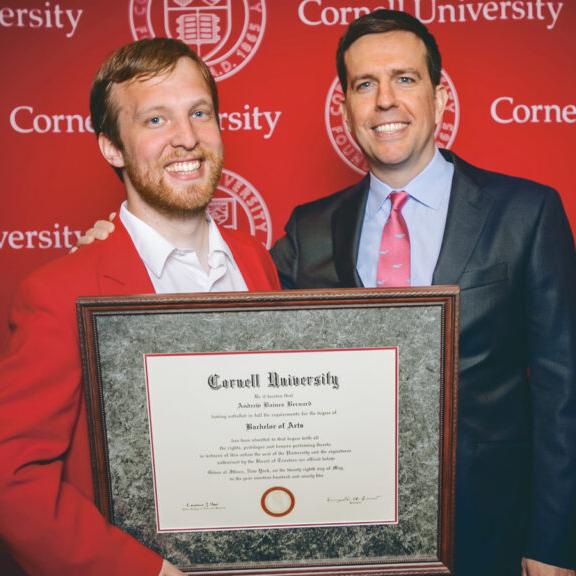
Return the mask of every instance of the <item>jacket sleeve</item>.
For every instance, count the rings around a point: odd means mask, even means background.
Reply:
[[[272,290],[280,290],[282,287],[279,278],[276,266],[269,252],[261,245],[258,246],[259,252],[259,260],[263,268],[266,279],[262,287],[258,286],[255,286],[255,290],[263,289]]]
[[[285,235],[275,243],[270,252],[278,273],[282,287],[285,289],[296,289],[298,281],[297,275],[298,265],[298,259],[297,208],[292,214],[288,222],[285,227]]]
[[[576,568],[576,255],[570,227],[557,194],[551,192],[543,204],[528,258],[527,275],[528,346],[533,416],[533,439],[532,506],[526,556],[554,565]]]
[[[90,489],[69,481],[70,470],[83,467],[71,455],[80,453],[88,459],[86,433],[76,435],[77,427],[86,426],[82,408],[81,371],[75,315],[75,299],[61,282],[46,283],[43,276],[34,275],[23,284],[16,296],[10,319],[11,337],[7,354],[0,359],[0,534],[13,556],[26,572],[38,576],[75,574],[89,576],[137,574],[155,576],[160,572],[162,558],[122,531],[107,523],[93,503]]]

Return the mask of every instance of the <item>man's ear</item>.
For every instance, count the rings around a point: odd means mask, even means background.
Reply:
[[[98,137],[98,142],[101,153],[109,164],[116,168],[124,168],[125,165],[123,153],[108,137],[101,133]]]
[[[440,122],[449,97],[446,89],[443,85],[439,84],[435,89],[435,123],[437,124]]]
[[[348,130],[350,133],[350,125],[348,111],[346,103],[346,99],[344,99],[340,104],[341,112],[343,119]]]

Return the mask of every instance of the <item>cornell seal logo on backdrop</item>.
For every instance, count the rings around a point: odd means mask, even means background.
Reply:
[[[221,179],[214,196],[209,205],[208,209],[209,213],[219,226],[240,230],[250,234],[262,243],[268,250],[271,246],[272,234],[271,218],[265,202],[253,185],[237,174],[229,170],[223,169]]]
[[[344,99],[344,95],[337,77],[331,85],[327,97],[325,107],[325,122],[328,135],[333,146],[339,156],[349,167],[362,174],[368,172],[368,165],[362,152],[352,137],[344,121],[341,108]],[[441,84],[447,89],[448,99],[442,120],[435,129],[435,141],[439,148],[450,148],[456,137],[459,123],[460,111],[458,96],[453,83],[447,73],[443,69],[442,73]]]
[[[184,41],[207,63],[217,81],[222,80],[236,73],[250,61],[259,47],[265,29],[266,19],[266,0],[130,0],[130,23],[133,35],[136,40],[156,36],[166,36]]]

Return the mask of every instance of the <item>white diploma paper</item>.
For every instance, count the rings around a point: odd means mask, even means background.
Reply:
[[[146,378],[158,532],[346,524],[397,523],[397,487],[398,353],[396,348],[372,349],[158,355],[145,355]]]

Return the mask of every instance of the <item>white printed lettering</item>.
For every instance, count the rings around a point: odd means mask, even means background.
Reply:
[[[11,250],[57,249],[62,248],[69,249],[73,247],[82,234],[81,230],[71,230],[68,224],[62,227],[56,222],[51,230],[4,230],[0,231],[0,251],[6,248]]]
[[[35,114],[33,107],[29,106],[18,106],[11,111],[9,120],[12,127],[16,132],[25,134],[34,132],[39,134],[52,133],[92,133],[94,132],[89,115],[85,117],[78,114],[56,114],[52,115],[42,114]]]
[[[83,9],[64,9],[58,4],[53,5],[48,1],[44,3],[44,9],[40,8],[16,8],[4,7],[0,9],[0,27],[11,28],[25,28],[38,29],[43,28],[50,29],[54,28],[64,31],[67,38],[73,37],[76,32],[81,17],[83,13]]]
[[[530,105],[522,104],[516,104],[513,98],[508,96],[502,96],[493,101],[490,110],[491,116],[496,123],[503,124],[521,124],[530,123],[535,124],[539,123],[552,124],[572,124],[576,123],[576,104],[570,104],[563,106],[556,104],[534,104]]]
[[[330,0],[303,0],[299,3],[297,12],[299,20],[307,26],[347,26],[355,19],[372,11],[382,8],[409,12],[425,24],[437,23],[446,24],[486,21],[490,22],[500,20],[528,21],[535,20],[544,23],[549,31],[555,27],[565,3],[560,1],[528,0],[483,1],[471,2],[448,0],[389,0],[373,7],[355,5],[349,0],[350,6],[330,6]]]
[[[261,111],[258,106],[251,108],[248,103],[243,106],[243,112],[223,112],[219,114],[221,130],[233,132],[241,130],[263,132],[263,139],[270,139],[274,133],[282,112],[280,111]]]

